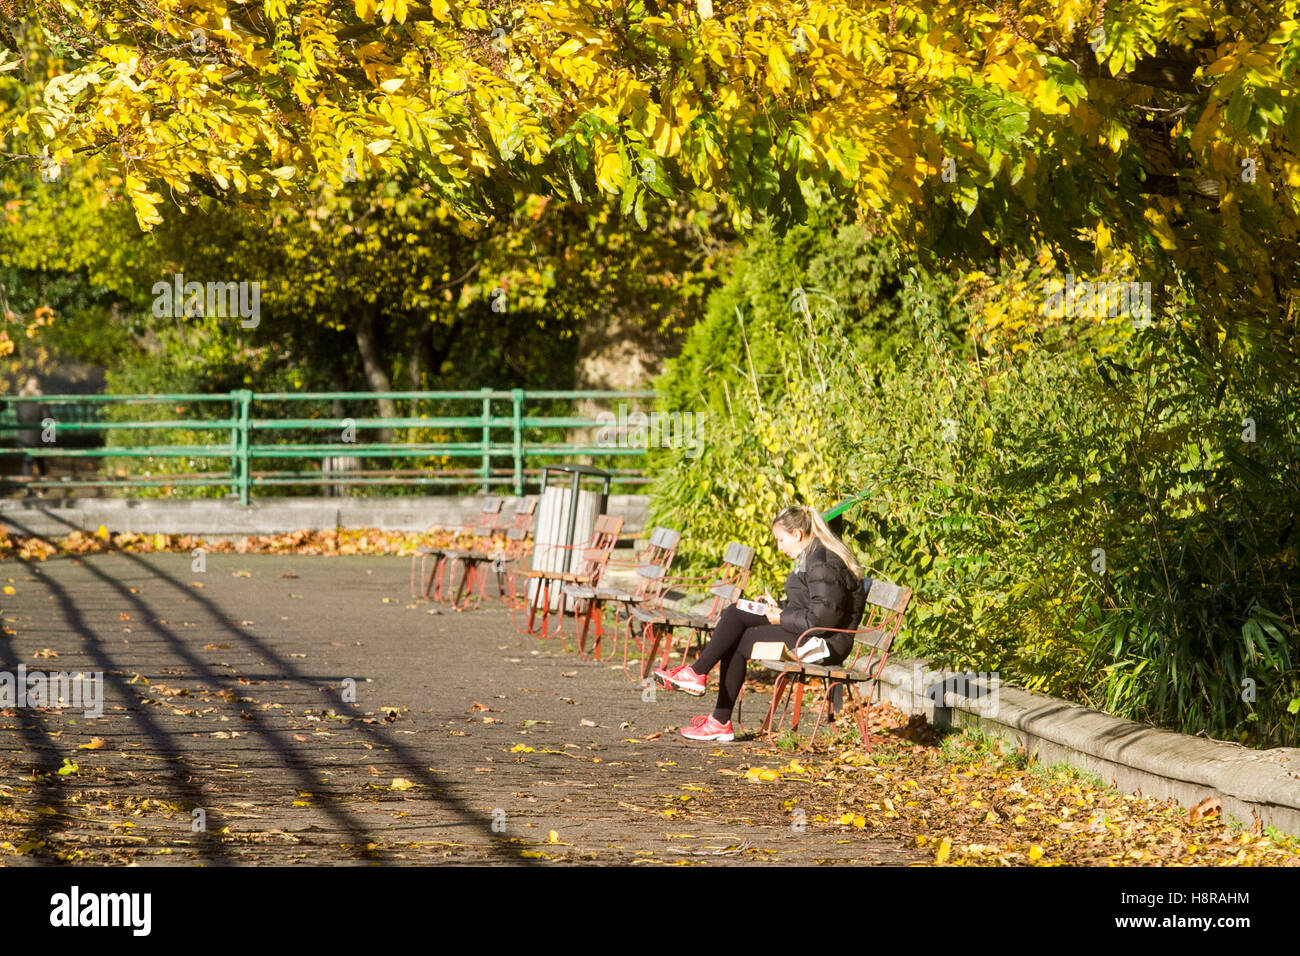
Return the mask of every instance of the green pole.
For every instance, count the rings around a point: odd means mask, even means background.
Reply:
[[[250,501],[250,483],[251,475],[250,471],[249,450],[250,415],[253,393],[247,389],[239,391],[240,410],[239,419],[239,489],[241,505],[248,505]]]
[[[481,391],[485,394],[482,400],[482,419],[483,423],[482,432],[482,483],[481,490],[484,495],[488,494],[490,489],[491,461],[489,450],[491,437],[491,431],[489,422],[491,415],[491,399],[487,396],[492,390],[485,386]]]
[[[523,483],[523,471],[524,457],[522,437],[522,406],[524,399],[524,390],[517,388],[511,390],[513,408],[512,409],[512,446],[515,494],[520,497],[524,494]]]
[[[230,393],[231,405],[231,412],[230,417],[233,423],[230,432],[230,444],[232,451],[230,462],[230,493],[234,495],[239,494],[240,489],[239,476],[239,429],[237,423],[239,416],[239,392],[234,390]]]

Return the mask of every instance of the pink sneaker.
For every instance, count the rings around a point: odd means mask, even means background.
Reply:
[[[734,735],[731,720],[724,724],[718,722],[710,715],[692,718],[690,727],[681,729],[679,734],[688,739],[706,741],[734,741]]]
[[[654,671],[654,675],[660,679],[667,687],[679,689],[693,696],[703,696],[706,692],[707,678],[697,674],[687,665],[682,665],[669,670],[661,668]]]

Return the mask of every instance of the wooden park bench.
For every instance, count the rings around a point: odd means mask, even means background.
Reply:
[[[535,545],[532,555],[536,558],[540,549],[545,548],[547,556],[554,551],[572,550],[577,560],[576,567],[568,571],[537,569],[520,569],[510,579],[512,622],[519,632],[543,639],[560,636],[562,645],[563,618],[569,598],[562,588],[567,584],[579,584],[597,587],[623,525],[624,518],[602,514],[596,518],[591,536],[583,542],[573,545]],[[520,601],[516,592],[516,582],[520,580],[536,583],[533,596]],[[524,603],[528,608],[526,626],[521,629],[516,618],[516,611],[522,613]],[[554,632],[549,632],[549,619],[554,615],[560,621]],[[552,611],[552,597],[557,597],[557,609]],[[538,613],[542,619],[538,630]]]
[[[468,597],[465,606],[461,605],[462,597],[474,594],[477,585],[478,598],[473,607],[478,607],[487,596],[485,588],[488,577],[483,568],[490,563],[500,572],[505,572],[508,557],[525,552],[527,539],[535,521],[537,496],[529,496],[520,499],[509,525],[497,524],[489,528],[488,535],[463,548],[452,547],[443,549],[437,561],[447,568],[449,590],[451,581],[455,576],[455,566],[459,563],[462,568],[460,583],[450,603],[455,610],[468,610]],[[498,574],[498,596],[504,601],[508,593],[503,578]],[[439,568],[435,568],[434,576],[441,580]]]
[[[440,574],[446,564],[441,560],[444,552],[454,547],[456,539],[468,534],[476,540],[490,539],[491,533],[499,521],[502,502],[501,497],[490,497],[485,500],[479,516],[472,524],[451,529],[449,535],[445,532],[441,535],[442,543],[419,546],[412,558],[411,575],[411,599],[417,599],[416,576],[416,565],[418,560],[420,587],[417,597],[428,600],[434,579],[439,576],[439,585],[433,599],[440,599],[442,588]],[[431,557],[434,561],[434,567],[426,578],[426,564]]]
[[[866,595],[867,621],[855,629],[811,628],[802,633],[796,641],[796,650],[809,637],[838,632],[854,634],[855,644],[853,660],[837,665],[823,665],[784,661],[762,661],[766,668],[777,673],[772,700],[762,727],[770,739],[782,723],[793,699],[792,730],[797,733],[804,688],[810,680],[820,680],[823,685],[820,709],[809,741],[812,746],[823,718],[834,719],[833,690],[843,688],[847,693],[864,747],[871,752],[868,719],[870,703],[894,639],[900,629],[904,613],[912,595],[912,590],[883,581],[865,578],[863,584]],[[773,718],[783,696],[787,698],[780,721],[773,727]],[[864,648],[868,650],[865,660],[857,660]],[[865,694],[858,691],[861,684],[866,684]]]
[[[683,651],[683,663],[696,639],[705,639],[716,625],[724,609],[742,597],[748,580],[755,552],[755,548],[732,541],[726,547],[722,563],[712,572],[706,575],[667,577],[663,580],[657,599],[630,606],[629,636],[635,640],[635,629],[639,627],[642,635],[637,643],[642,653],[639,680],[644,681],[648,676],[662,641],[664,645],[661,666],[667,667],[673,648],[673,633],[680,628],[689,631]],[[687,609],[677,609],[665,606],[666,599],[678,585],[688,585],[684,590],[687,596],[679,605],[685,605]],[[689,586],[694,582],[710,582],[701,590],[699,585]],[[692,590],[699,592],[691,601]],[[628,649],[625,644],[625,668]]]
[[[573,600],[586,602],[577,642],[578,653],[585,659],[587,638],[591,625],[595,623],[593,650],[595,660],[601,660],[601,643],[606,634],[604,626],[604,607],[611,602],[616,610],[613,631],[617,648],[619,610],[657,598],[672,562],[681,537],[680,531],[656,526],[652,531],[644,548],[640,551],[636,568],[637,582],[633,590],[574,583],[564,585],[563,591]]]

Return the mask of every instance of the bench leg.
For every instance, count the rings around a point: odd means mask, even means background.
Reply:
[[[664,649],[660,666],[665,669],[669,667],[672,651],[675,641],[675,629],[669,626],[664,643]]]
[[[429,600],[430,594],[430,588],[432,584],[432,571],[426,578],[426,568],[429,556],[428,554],[420,556],[420,586],[419,595],[422,600]],[[436,570],[437,564],[437,559],[435,558],[434,570]],[[414,558],[413,560],[413,571],[414,569]]]
[[[600,658],[600,644],[604,635],[603,626],[603,603],[595,599],[591,599],[586,602],[585,612],[581,616],[582,623],[577,638],[577,648],[579,656],[586,660],[590,659],[586,655],[587,638],[594,619],[595,627],[595,633],[593,639],[594,659],[598,662]]]
[[[480,607],[485,597],[486,575],[482,572],[481,562],[476,559],[471,559],[467,569],[467,576],[469,580],[468,593],[470,597],[475,597],[474,609]],[[469,609],[469,601],[467,597],[464,609]]]
[[[781,672],[774,683],[772,700],[759,731],[771,737],[773,730],[773,723],[775,712],[780,700],[786,681],[787,674]]]
[[[543,579],[537,579],[537,585],[532,599],[528,604],[529,609],[526,632],[531,636],[537,636],[536,625],[536,618],[539,610],[543,611],[543,633],[545,629],[545,617],[549,612],[549,595],[546,583]]]
[[[466,609],[462,606],[462,599],[465,593],[467,584],[470,584],[473,567],[471,562],[463,558],[458,560],[462,567],[462,573],[460,581],[452,601],[452,609],[459,611]],[[450,575],[454,578],[454,570]],[[472,594],[472,584],[470,588]]]
[[[795,676],[790,673],[781,673],[778,677],[774,689],[772,705],[769,709],[769,716],[765,723],[769,739],[771,739],[784,723],[791,706],[792,688],[795,682]],[[786,702],[782,708],[780,717],[773,722],[773,715],[783,695]],[[797,731],[793,724],[791,729]]]
[[[873,751],[869,730],[869,704],[865,702],[863,696],[855,684],[849,682],[848,687],[849,698],[855,702],[855,719],[864,748],[869,752]],[[871,692],[869,687],[868,698]]]
[[[649,676],[653,667],[653,663],[662,637],[656,624],[647,624],[645,629],[640,666],[640,671],[642,680]]]
[[[436,559],[430,577],[430,584],[433,585],[430,599],[441,603],[445,603],[443,596],[444,588],[444,578],[448,561],[445,555],[439,555]]]
[[[835,713],[834,700],[841,688],[841,682],[829,679],[824,679],[824,689],[817,718],[810,739],[810,747],[815,748],[817,733],[822,722],[825,718],[828,729],[832,729]],[[835,734],[832,730],[832,739]]]
[[[641,675],[634,677],[628,667],[628,658],[631,652],[631,647],[635,644],[639,651],[643,651],[643,640],[649,640],[645,633],[646,627],[643,627],[643,639],[637,639],[633,618],[629,615],[626,622],[623,649],[623,666],[626,677],[635,683],[640,683],[645,679],[644,666],[645,656],[643,652],[639,660]]]

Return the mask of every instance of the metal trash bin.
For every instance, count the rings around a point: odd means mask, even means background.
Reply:
[[[610,488],[610,473],[584,465],[549,465],[543,467],[534,536],[535,543],[530,567],[534,570],[565,572],[576,569],[580,561],[572,547],[557,548],[553,546],[579,544],[591,538],[597,516],[605,514]],[[561,589],[553,587],[550,592],[550,610],[558,611],[562,595]],[[530,579],[527,594],[529,605],[533,605],[540,583],[535,579]],[[603,482],[600,491],[580,489],[584,480]],[[564,484],[549,484],[552,476],[569,480]]]

